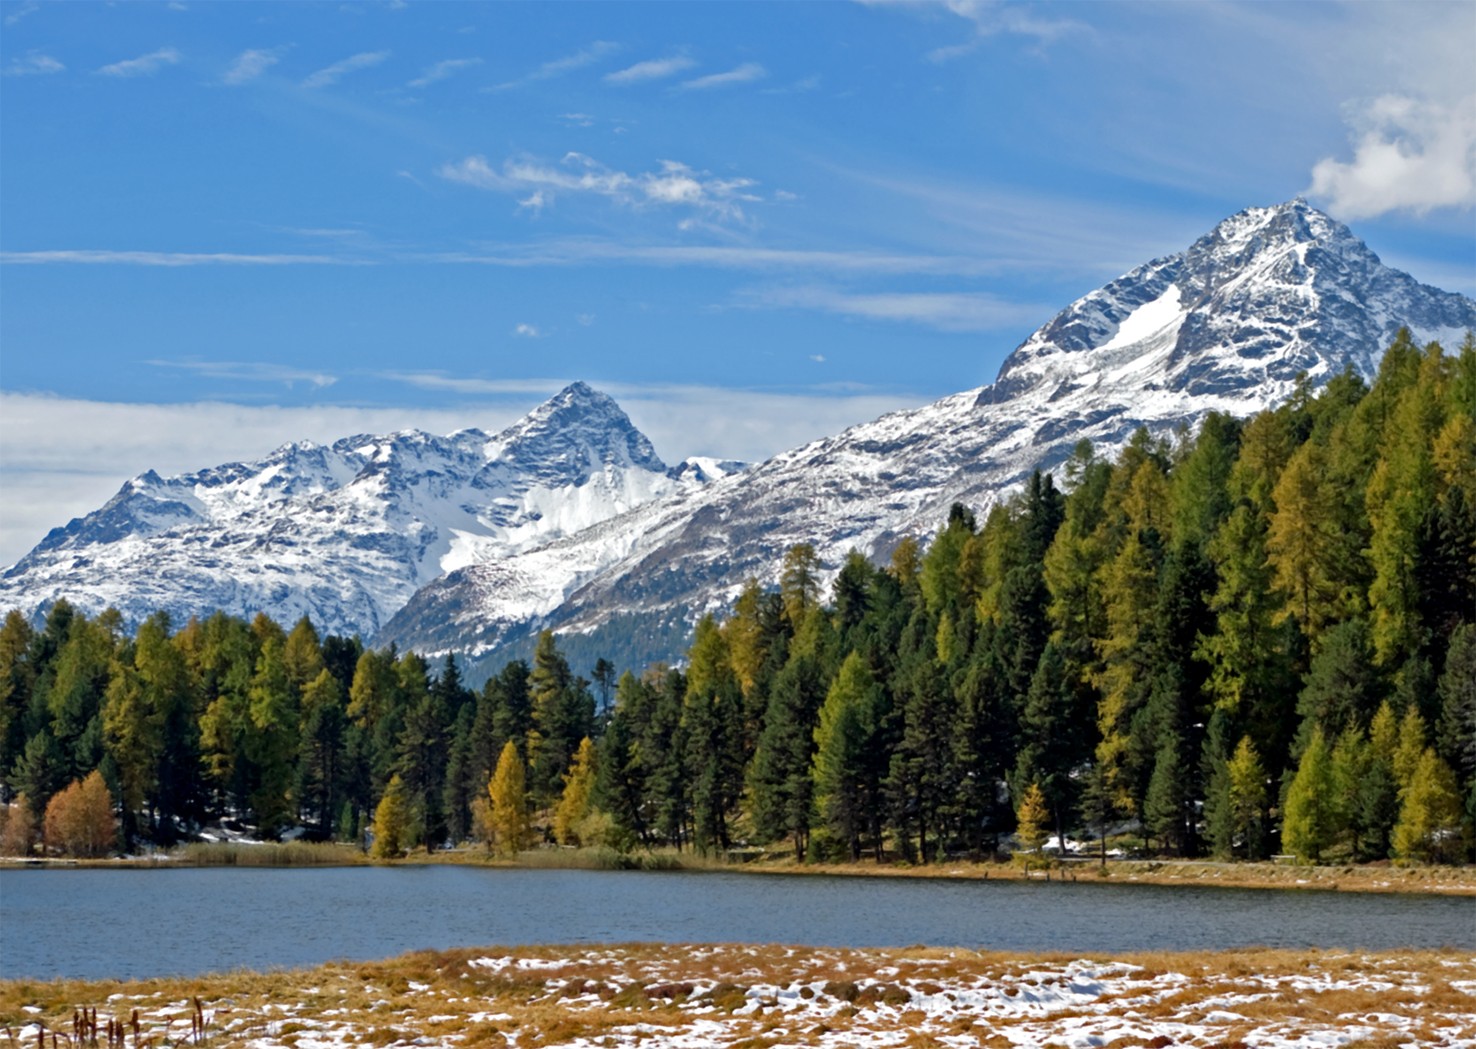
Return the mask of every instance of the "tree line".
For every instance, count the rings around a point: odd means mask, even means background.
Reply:
[[[37,628],[12,612],[0,630],[0,788],[38,818],[53,797],[97,770],[113,796],[124,840],[173,841],[212,819],[238,818],[268,836],[303,825],[311,836],[359,841],[380,814],[395,850],[479,838],[518,848],[542,830],[562,842],[719,850],[750,842],[791,849],[799,859],[988,855],[1013,833],[1099,838],[1130,828],[1143,847],[1170,854],[1260,858],[1281,850],[1306,858],[1468,860],[1476,826],[1476,349],[1469,335],[1457,355],[1398,335],[1370,386],[1349,370],[1243,422],[1214,413],[1194,432],[1158,439],[1141,430],[1110,460],[1083,442],[1055,476],[1038,472],[982,519],[958,505],[928,544],[904,538],[882,567],[853,552],[829,585],[812,546],[789,549],[776,591],[749,582],[726,619],[702,618],[683,663],[624,673],[600,659],[587,680],[573,671],[552,635],[473,691],[450,656],[433,671],[417,654],[367,650],[358,641],[219,614],[174,629],[158,614],[127,638],[115,612],[88,619],[60,601]]]

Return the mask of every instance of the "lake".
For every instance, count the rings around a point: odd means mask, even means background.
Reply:
[[[773,942],[831,946],[944,945],[1015,951],[1061,950],[1099,955],[1145,949],[1192,950],[1250,946],[1352,948],[1476,946],[1476,906],[1470,898],[1077,883],[673,872],[616,872],[497,869],[436,865],[391,867],[0,870],[0,977],[131,978],[228,970],[300,967],[337,959],[376,960],[420,948],[603,942]]]

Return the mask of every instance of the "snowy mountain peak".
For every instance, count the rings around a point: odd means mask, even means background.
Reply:
[[[1456,341],[1472,323],[1471,300],[1418,284],[1412,277],[1386,267],[1348,228],[1299,198],[1276,206],[1250,208],[1228,218],[1181,253],[1151,261],[1074,302],[1019,346],[1005,363],[995,384],[981,393],[984,403],[1000,404],[1023,396],[1052,403],[1082,395],[1120,399],[1136,392],[1159,390],[1233,400],[1258,388],[1272,401],[1288,395],[1300,372],[1320,381],[1350,365],[1370,379],[1380,353],[1402,325],[1430,338]]]
[[[725,474],[722,468],[670,471],[614,400],[584,383],[576,382],[494,437],[473,428],[442,437],[417,430],[346,437],[327,447],[307,440],[283,445],[257,461],[231,463],[167,479],[150,470],[125,483],[105,506],[54,531],[0,579],[0,605],[36,614],[62,596],[90,613],[114,604],[128,619],[141,619],[160,607],[179,620],[220,609],[248,615],[261,610],[286,623],[308,613],[322,630],[371,636],[418,588],[446,573],[547,543],[672,492],[692,490]]]
[[[561,467],[566,471],[597,470],[609,466],[622,467],[629,466],[664,473],[668,470],[645,435],[638,430],[614,399],[582,382],[574,382],[487,443],[487,458],[502,459],[528,466],[536,464],[544,471]]]

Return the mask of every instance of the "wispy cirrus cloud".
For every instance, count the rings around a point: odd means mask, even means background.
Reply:
[[[228,85],[238,85],[254,80],[272,66],[279,62],[284,48],[274,49],[249,49],[241,53],[222,76],[222,82]]]
[[[686,55],[674,55],[667,57],[642,61],[620,70],[608,74],[603,78],[606,83],[617,85],[626,85],[668,78],[681,73],[696,66],[696,61]]]
[[[188,358],[179,360],[153,359],[142,362],[151,367],[187,372],[207,379],[282,384],[290,387],[302,383],[318,388],[325,388],[337,382],[337,376],[321,371],[315,371],[272,362],[232,361],[218,361]]]
[[[732,245],[645,245],[605,239],[561,238],[525,245],[491,246],[480,252],[440,253],[423,256],[424,261],[518,267],[595,265],[616,262],[662,267],[705,267],[731,270],[769,272],[777,269],[845,274],[920,274],[964,276],[996,274],[1013,263],[960,255],[925,255],[862,250],[821,250]]]
[[[1042,46],[1066,35],[1091,31],[1087,25],[1074,19],[1044,16],[1033,6],[996,0],[859,0],[868,6],[904,9],[912,13],[929,13],[941,10],[969,23],[970,37],[960,43],[937,48],[928,54],[929,61],[946,62],[972,53],[991,37],[1005,34],[1029,37]]]
[[[1350,123],[1357,136],[1351,161],[1325,157],[1314,166],[1307,195],[1325,202],[1331,212],[1350,220],[1375,217],[1395,210],[1421,214],[1440,207],[1469,208],[1476,204],[1476,93],[1448,105],[1430,99],[1390,94],[1350,109]]]
[[[621,45],[611,41],[597,41],[572,54],[543,63],[538,68],[519,79],[499,84],[487,90],[499,91],[514,89],[533,83],[556,78],[593,64],[604,58],[621,50]]]
[[[4,68],[3,75],[13,76],[53,75],[64,72],[66,67],[61,61],[47,54],[33,51],[22,57],[13,58]]]
[[[529,196],[520,202],[525,207],[543,208],[560,193],[603,197],[619,204],[633,207],[664,206],[681,208],[724,221],[744,219],[744,205],[761,199],[754,191],[755,181],[744,178],[720,178],[675,161],[663,160],[657,170],[632,174],[612,169],[583,154],[571,151],[556,165],[528,158],[510,159],[495,169],[483,156],[471,156],[458,163],[443,165],[437,173],[447,180],[497,192]]]
[[[944,332],[985,332],[1037,322],[1050,316],[1052,310],[1044,305],[1008,301],[986,293],[958,292],[854,292],[819,286],[750,289],[740,294],[738,301],[743,307],[813,310],[853,318],[918,324]]]
[[[300,254],[257,254],[218,252],[176,252],[80,249],[80,250],[0,251],[0,263],[19,265],[79,264],[86,265],[121,265],[167,267],[222,265],[268,266],[293,265],[363,265],[367,260],[339,256]]]
[[[479,58],[444,59],[426,68],[419,77],[408,82],[407,86],[413,89],[421,89],[450,78],[462,70],[480,65],[483,60]]]
[[[302,81],[302,86],[311,89],[326,87],[335,84],[347,74],[379,65],[391,56],[391,52],[387,50],[357,53],[314,72]]]
[[[680,87],[684,90],[706,90],[750,83],[767,77],[767,70],[761,64],[750,62],[725,72],[708,75],[683,82]]]
[[[16,25],[25,18],[39,10],[39,4],[33,0],[28,0],[28,2],[12,5],[11,9],[4,19],[4,25],[11,26]]]
[[[165,47],[139,57],[121,61],[102,67],[96,71],[102,75],[120,78],[131,78],[152,75],[167,66],[178,64],[182,59],[181,53],[173,47]]]

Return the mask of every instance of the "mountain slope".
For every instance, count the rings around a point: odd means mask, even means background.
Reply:
[[[443,437],[412,430],[385,436],[354,435],[326,447],[307,442],[286,445],[265,458],[166,479],[151,471],[131,480],[103,508],[56,530],[0,579],[0,607],[18,607],[32,615],[62,597],[93,614],[112,604],[132,621],[164,608],[178,621],[219,608],[243,616],[263,611],[284,623],[309,614],[320,630],[371,637],[418,588],[463,565],[528,551],[657,497],[693,489],[737,465],[689,462],[669,470],[613,399],[577,382],[498,435],[471,429]]]
[[[783,454],[711,487],[643,505],[631,513],[500,563],[468,566],[426,586],[390,621],[378,639],[431,651],[453,649],[494,658],[525,646],[531,633],[544,625],[599,636],[592,646],[656,656],[661,646],[631,646],[631,634],[651,631],[669,648],[696,613],[726,607],[749,576],[773,585],[785,549],[809,541],[832,570],[851,548],[883,558],[903,535],[930,535],[956,500],[982,510],[1035,469],[1056,467],[1084,437],[1106,452],[1120,446],[1139,425],[1161,432],[1196,423],[1213,409],[1244,416],[1285,400],[1303,371],[1317,383],[1349,366],[1368,378],[1400,325],[1454,348],[1476,324],[1476,302],[1425,286],[1386,266],[1345,227],[1300,200],[1233,215],[1182,253],[1149,262],[1067,307],[1013,352],[993,385],[954,395],[917,410],[895,413]]]

